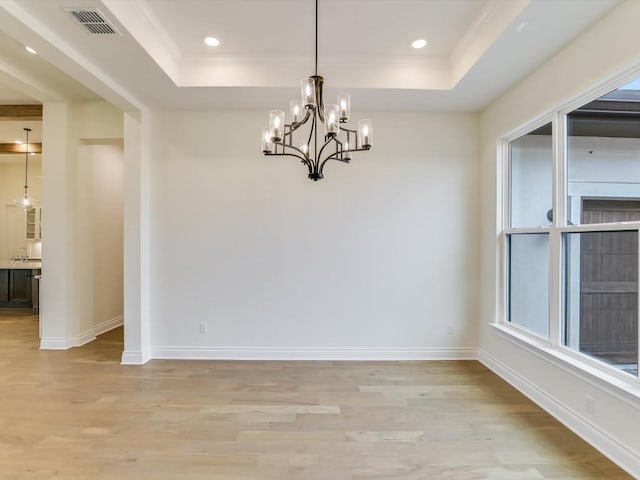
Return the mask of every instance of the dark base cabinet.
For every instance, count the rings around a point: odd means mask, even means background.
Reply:
[[[32,297],[32,279],[33,275],[37,274],[37,270],[29,269],[0,269],[0,307],[17,308],[33,308]]]
[[[9,301],[9,270],[0,269],[0,305]]]

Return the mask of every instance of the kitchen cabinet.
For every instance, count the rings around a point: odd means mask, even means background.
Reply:
[[[34,207],[26,211],[25,220],[26,218],[26,240],[41,240],[41,207]]]
[[[32,297],[32,276],[39,274],[39,269],[28,269],[22,268],[20,269],[0,269],[0,307],[11,308],[33,308]]]

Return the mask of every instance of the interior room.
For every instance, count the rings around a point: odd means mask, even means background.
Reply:
[[[7,115],[2,120],[2,142],[4,146],[0,155],[0,182],[2,195],[0,221],[0,258],[4,259],[0,265],[0,306],[3,310],[35,317],[39,311],[39,280],[41,272],[41,209],[34,199],[41,197],[41,121],[39,116],[25,116],[21,122],[15,122],[7,114],[16,112],[3,112]],[[35,112],[23,112],[29,114]]]
[[[617,479],[640,478],[640,382],[638,375],[640,180],[640,2],[633,0],[378,0],[77,0],[3,0],[0,4],[0,248],[0,386],[5,395],[0,423],[0,478],[311,479]]]

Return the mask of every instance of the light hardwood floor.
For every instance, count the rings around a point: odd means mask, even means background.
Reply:
[[[122,343],[121,328],[106,334],[88,346],[63,352],[37,350],[37,318],[0,313],[0,479],[102,479],[313,480],[402,479],[413,480],[626,479],[631,478],[544,412],[477,362],[264,362],[152,361],[143,367],[119,366]]]

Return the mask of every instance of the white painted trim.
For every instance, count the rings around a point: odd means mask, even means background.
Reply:
[[[82,346],[96,339],[98,335],[100,335],[106,332],[123,325],[124,318],[122,315],[103,322],[75,337],[59,337],[41,338],[40,349],[47,350],[65,350],[74,347]]]
[[[113,329],[123,325],[124,318],[122,314],[116,317],[105,321],[95,326],[92,329],[88,330],[77,337],[75,339],[72,346],[76,346],[77,347],[82,346],[95,340],[100,335]]]
[[[515,228],[506,228],[504,232],[508,235],[515,234],[549,234],[553,231],[552,227],[519,227]]]
[[[549,236],[549,310],[548,321],[549,333],[548,338],[552,345],[557,345],[561,343],[563,332],[561,327],[563,315],[563,262],[562,235],[558,233],[557,227],[565,224],[565,210],[564,206],[566,201],[565,184],[567,159],[566,150],[566,116],[555,114],[552,121],[552,230]]]
[[[349,360],[372,361],[423,360],[474,360],[478,357],[476,348],[451,348],[447,349],[435,348],[301,348],[276,347],[272,348],[212,347],[181,347],[160,346],[152,348],[151,357],[155,359],[214,360]]]
[[[143,365],[148,362],[151,358],[149,354],[145,352],[128,352],[126,351],[122,353],[121,361],[121,365]]]
[[[640,456],[616,439],[612,437],[564,404],[556,399],[498,360],[487,352],[480,350],[478,354],[478,360],[489,369],[501,377],[563,424],[630,474],[636,478],[640,477]]]
[[[95,326],[93,330],[95,336],[98,336],[109,331],[119,327],[124,324],[124,318],[123,314],[113,318],[105,321]]]
[[[565,347],[555,347],[533,340],[510,325],[502,324],[490,324],[501,337],[524,348],[537,357],[579,379],[636,409],[640,409],[640,383],[637,378],[621,372],[605,364],[578,352],[574,352]]]
[[[574,225],[559,227],[557,230],[562,233],[585,232],[596,232],[619,231],[631,231],[640,229],[640,222],[633,222],[628,222],[606,223],[594,224]]]
[[[79,347],[89,343],[95,340],[96,339],[95,330],[91,329],[87,331],[74,338],[73,345],[75,347]]]
[[[575,110],[620,87],[636,79],[640,74],[640,64],[635,62],[630,66],[625,67],[605,77],[596,83],[593,87],[583,90],[583,92],[573,97],[556,108],[562,114],[568,114]]]
[[[501,320],[492,324],[490,324],[498,328],[507,331],[517,337],[526,339],[526,342],[539,348],[551,348],[552,346],[551,340],[547,337],[538,334],[522,325],[505,320]]]
[[[74,346],[74,344],[72,340],[66,337],[42,337],[40,343],[40,350],[66,350]]]

